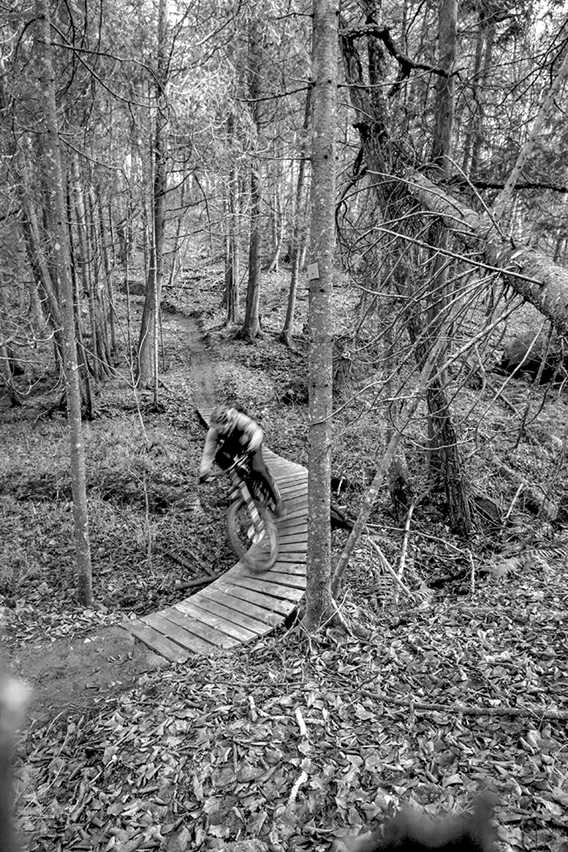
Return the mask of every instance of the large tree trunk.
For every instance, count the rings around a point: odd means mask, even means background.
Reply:
[[[59,297],[61,301],[63,326],[63,355],[67,400],[67,415],[69,427],[75,542],[77,566],[77,579],[80,601],[87,606],[92,603],[92,584],[86,489],[85,459],[81,425],[81,396],[79,382],[73,304],[73,291],[70,270],[69,250],[64,185],[61,162],[54,75],[51,51],[51,33],[49,15],[49,0],[36,0],[36,49],[38,57],[38,103],[43,112],[43,131],[40,135],[45,182],[51,206],[54,231],[50,236],[54,271],[57,277]]]
[[[151,235],[149,241],[149,258],[146,291],[137,355],[139,384],[143,387],[153,386],[157,398],[158,374],[158,360],[157,355],[165,228],[167,166],[166,157],[167,107],[165,90],[167,73],[167,56],[166,45],[167,21],[166,0],[160,0],[158,11],[158,46],[156,76],[156,99],[157,105],[153,157],[153,187]]]
[[[251,342],[258,336],[260,329],[259,307],[260,299],[261,253],[261,221],[263,186],[262,169],[257,150],[253,152],[252,157],[250,177],[250,232],[248,277],[244,323],[240,335]],[[262,44],[259,20],[254,20],[250,22],[249,35],[249,69],[250,81],[249,86],[253,123],[255,127],[255,144],[257,149],[259,144],[261,109],[259,98],[261,93],[260,84],[262,69]]]
[[[445,384],[446,373],[443,369],[447,346],[440,351],[437,366],[437,376],[427,388],[427,401],[429,416],[431,460],[431,473],[443,483],[451,529],[459,534],[466,536],[470,534],[472,526],[471,512],[467,490],[467,484]],[[439,13],[439,53],[438,64],[449,76],[437,78],[435,124],[432,151],[432,159],[446,176],[450,174],[454,107],[454,79],[452,75],[456,52],[457,12],[457,0],[440,0]],[[429,240],[432,245],[434,254],[426,314],[428,334],[423,348],[429,353],[432,349],[434,341],[442,337],[448,299],[447,284],[448,259],[436,250],[447,248],[447,230],[439,221],[435,221],[429,231]],[[425,362],[425,357],[419,355],[420,362]],[[418,353],[422,347],[416,347]]]
[[[317,630],[333,612],[331,589],[330,480],[331,468],[332,358],[332,293],[335,239],[335,147],[337,96],[337,10],[335,0],[314,0],[312,71],[314,81],[313,96],[311,225],[309,317],[310,342],[309,357],[309,415],[308,478],[308,556],[305,625],[309,631]]]

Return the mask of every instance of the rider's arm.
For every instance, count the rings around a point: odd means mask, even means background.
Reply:
[[[218,438],[217,430],[213,428],[210,428],[207,433],[204,446],[199,469],[199,477],[207,476],[211,470],[215,457]]]

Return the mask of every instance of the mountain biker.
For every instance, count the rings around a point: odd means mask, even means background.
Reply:
[[[274,513],[277,518],[282,518],[285,513],[284,503],[276,485],[263,459],[262,450],[264,434],[259,424],[244,412],[232,407],[222,405],[214,407],[209,420],[209,425],[199,469],[199,482],[208,480],[214,461],[224,470],[231,466],[238,457],[248,453],[250,458],[251,470],[263,480],[274,503],[275,509]]]

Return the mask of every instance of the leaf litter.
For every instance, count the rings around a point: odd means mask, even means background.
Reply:
[[[144,677],[136,689],[86,715],[30,731],[20,778],[20,816],[32,850],[230,849],[238,842],[243,850],[326,850],[332,843],[392,814],[401,802],[418,804],[432,814],[467,807],[479,789],[488,786],[499,796],[499,833],[503,849],[552,849],[568,828],[566,817],[568,752],[564,747],[568,705],[565,571],[524,575],[513,587],[490,580],[471,597],[441,599],[413,608],[388,609],[374,618],[375,639],[365,643],[331,630],[317,648],[309,645],[299,626],[212,659],[199,658]],[[357,618],[359,607],[347,599],[345,613]]]

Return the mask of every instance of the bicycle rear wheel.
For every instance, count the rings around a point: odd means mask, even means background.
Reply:
[[[271,569],[276,562],[279,546],[279,539],[277,527],[270,513],[263,507],[256,506],[263,520],[264,530],[261,538],[255,541],[256,533],[246,505],[242,499],[231,504],[227,513],[227,533],[231,547],[241,562],[253,573],[262,573]]]

